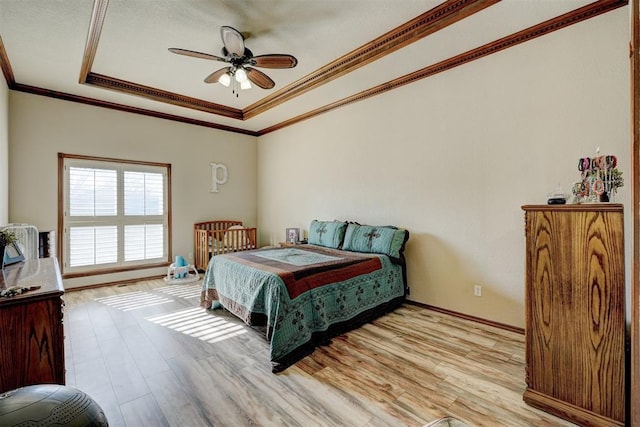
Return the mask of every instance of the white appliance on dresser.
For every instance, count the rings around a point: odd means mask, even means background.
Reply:
[[[0,228],[13,231],[17,238],[17,243],[24,258],[26,260],[39,258],[39,233],[37,227],[27,224],[12,223],[1,227]]]

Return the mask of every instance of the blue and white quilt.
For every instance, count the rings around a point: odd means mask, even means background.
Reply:
[[[203,306],[210,308],[224,307],[249,325],[266,326],[267,338],[270,343],[270,356],[274,372],[281,371],[313,351],[314,347],[336,335],[358,326],[391,310],[401,304],[405,296],[405,286],[402,267],[385,255],[351,252],[312,245],[299,245],[294,247],[276,248],[233,253],[213,257],[208,265],[203,284]]]

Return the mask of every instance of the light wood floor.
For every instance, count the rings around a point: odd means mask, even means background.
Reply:
[[[291,426],[420,426],[449,414],[476,426],[567,426],[572,425],[528,406],[521,400],[524,389],[524,336],[407,305],[372,323],[334,339],[331,345],[319,348],[311,355],[280,374],[271,374],[268,358],[268,344],[262,335],[221,310],[209,311],[198,308],[200,283],[167,286],[161,279],[128,285],[67,293],[65,315],[67,384],[83,390],[96,400],[105,411],[111,426]]]

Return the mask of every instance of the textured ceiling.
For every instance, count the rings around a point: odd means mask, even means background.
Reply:
[[[625,1],[548,0],[458,1],[414,0],[248,0],[95,0],[0,0],[0,35],[5,52],[0,58],[9,86],[14,89],[89,102],[111,103],[123,108],[258,134],[337,103],[371,89],[482,46],[487,45],[545,21],[586,8],[609,10],[624,5]],[[245,44],[256,54],[283,53],[294,55],[299,61],[297,68],[283,70],[261,69],[277,83],[274,89],[266,90],[255,87],[236,96],[223,85],[203,83],[203,79],[224,63],[172,54],[166,49],[174,47],[221,55],[220,28],[223,24],[235,27],[246,36]],[[389,42],[372,58],[366,59],[365,53],[375,39],[402,26],[409,21],[429,11],[436,11],[421,28],[428,29],[424,34],[404,28],[409,38],[398,50]],[[336,76],[325,73],[296,93],[296,86],[325,66],[354,52],[359,54],[349,65],[333,64],[342,71]],[[195,99],[205,105],[229,107],[237,118],[177,104],[176,99]],[[284,97],[270,104],[264,101],[276,95]],[[83,82],[83,65],[90,78]],[[104,13],[96,19],[94,7]],[[108,76],[110,83],[104,84],[100,76]],[[112,80],[125,81],[126,85],[115,85]]]

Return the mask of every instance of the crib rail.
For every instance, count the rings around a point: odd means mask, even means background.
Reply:
[[[198,223],[194,224],[194,243],[195,247],[194,256],[194,264],[196,268],[201,271],[206,270],[209,261],[212,256],[228,253],[248,250],[257,248],[257,228],[230,229],[230,227],[237,226],[242,226],[242,221],[236,221],[220,220]]]

